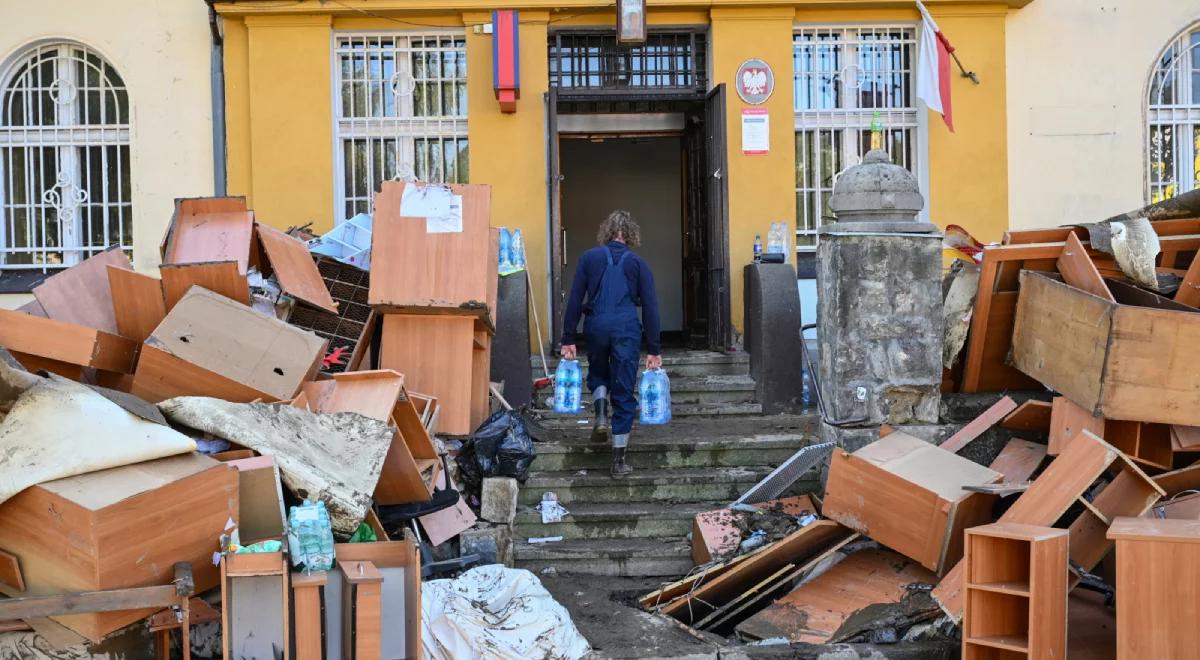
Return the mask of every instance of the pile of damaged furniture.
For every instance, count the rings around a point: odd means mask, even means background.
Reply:
[[[486,414],[488,350],[496,292],[496,242],[489,225],[488,186],[441,187],[437,199],[403,217],[405,194],[425,186],[385,182],[375,219],[370,273],[344,261],[311,254],[306,242],[259,222],[242,198],[180,199],[161,247],[161,278],[137,272],[120,249],[101,252],[42,281],[26,307],[0,313],[0,592],[0,656],[36,648],[41,657],[187,657],[262,658],[394,658],[447,657],[446,644],[422,626],[422,608],[439,607],[449,616],[472,605],[452,606],[456,591],[422,579],[438,572],[429,550],[475,525],[475,517],[455,489],[436,429],[464,435]],[[297,543],[297,528],[321,525],[332,548]]]
[[[1007,232],[1002,243],[963,257],[947,274],[944,396],[973,406],[968,423],[931,439],[909,429],[883,426],[877,440],[852,453],[830,445],[823,494],[767,500],[743,497],[735,506],[697,516],[693,530],[694,572],[641,598],[642,607],[678,619],[694,634],[725,644],[826,644],[909,645],[906,657],[1021,658],[1195,658],[1200,641],[1194,619],[1200,607],[1200,374],[1194,354],[1200,341],[1200,195],[1192,194],[1091,225]]]

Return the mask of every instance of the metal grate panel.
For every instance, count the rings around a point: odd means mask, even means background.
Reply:
[[[382,181],[398,177],[430,182],[467,183],[469,166],[467,132],[467,67],[465,34],[460,30],[420,32],[360,33],[337,35],[334,48],[336,157],[337,177],[337,210],[345,219],[361,212],[370,212],[374,194]]]
[[[122,78],[98,53],[80,44],[60,43],[34,46],[0,74],[0,234],[0,268],[48,270],[75,264],[113,245],[132,251],[132,219],[129,108],[128,94]]]
[[[1200,137],[1200,29],[1194,27],[1179,36],[1162,52],[1152,73],[1148,93],[1147,130],[1147,199],[1151,204],[1200,187],[1200,168],[1196,162]]]
[[[551,34],[549,41],[549,84],[558,88],[560,97],[572,95],[628,94],[634,92],[671,95],[683,93],[701,96],[706,92],[708,84],[706,69],[707,43],[705,33],[692,31],[658,32],[649,34],[645,44],[631,46],[619,45],[613,32],[581,31],[561,31]]]
[[[846,169],[859,163],[870,147],[870,127],[876,112],[880,114],[885,147],[895,163],[917,174],[918,162],[919,119],[915,94],[916,28],[899,26],[857,27],[804,27],[794,34],[793,53],[797,215],[796,244],[798,252],[815,248],[819,227],[833,218],[828,206],[836,177]]]

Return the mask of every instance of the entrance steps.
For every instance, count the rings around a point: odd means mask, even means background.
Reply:
[[[522,489],[514,529],[514,554],[517,567],[546,573],[664,578],[686,574],[693,566],[689,536],[695,514],[728,505],[800,448],[816,441],[815,415],[764,415],[753,398],[754,388],[745,354],[684,352],[664,355],[664,362],[672,380],[673,420],[668,426],[634,426],[627,458],[635,470],[631,476],[617,480],[610,476],[611,447],[590,442],[591,415],[563,416],[540,410],[541,422],[531,427],[539,454]],[[558,523],[543,524],[535,506],[546,491],[553,491],[570,514]],[[819,488],[815,471],[801,478],[793,491],[810,492]],[[529,543],[530,538],[559,537],[564,540],[548,543]]]

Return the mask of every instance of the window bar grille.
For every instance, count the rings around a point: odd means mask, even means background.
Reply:
[[[649,34],[644,44],[629,46],[617,44],[615,34],[564,30],[552,34],[549,41],[550,82],[563,94],[582,93],[641,91],[651,93],[707,92],[706,55],[706,35],[698,32],[658,32]]]
[[[1196,161],[1200,131],[1200,87],[1196,86],[1194,78],[1200,71],[1200,30],[1192,29],[1178,36],[1162,53],[1151,76],[1147,102],[1146,185],[1147,202],[1154,203],[1200,187],[1200,174]]]

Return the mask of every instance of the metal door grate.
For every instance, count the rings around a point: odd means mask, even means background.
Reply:
[[[571,31],[554,32],[549,38],[549,84],[559,89],[560,96],[618,94],[627,95],[631,92],[672,95],[692,94],[699,98],[707,91],[706,57],[707,53],[706,35],[702,32],[684,31],[650,33],[645,44],[630,46],[618,45],[614,31]]]

